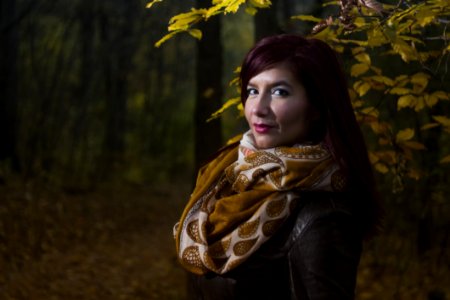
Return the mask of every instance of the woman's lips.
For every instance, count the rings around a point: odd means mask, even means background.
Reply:
[[[253,129],[254,127],[255,132],[262,134],[267,133],[273,126],[268,125],[264,124],[253,124]]]

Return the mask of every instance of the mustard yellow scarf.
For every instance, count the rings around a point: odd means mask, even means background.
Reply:
[[[212,272],[223,274],[234,268],[243,262],[277,231],[290,214],[302,191],[321,190],[343,190],[345,186],[345,179],[327,149],[321,145],[296,145],[292,147],[278,147],[270,149],[259,150],[255,147],[252,133],[248,132],[243,135],[239,145],[222,151],[213,161],[200,170],[194,190],[180,220],[174,228],[177,254],[180,262],[189,271],[198,274]]]

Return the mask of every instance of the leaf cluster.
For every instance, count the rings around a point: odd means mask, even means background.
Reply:
[[[442,140],[447,143],[450,130],[450,119],[448,115],[449,87],[446,81],[450,48],[447,27],[450,21],[450,0],[401,1],[393,5],[379,2],[375,0],[342,0],[325,2],[323,6],[338,5],[340,14],[323,18],[309,15],[293,16],[293,20],[316,23],[310,36],[325,41],[346,58],[350,80],[349,92],[357,118],[363,127],[369,128],[377,143],[371,146],[370,157],[375,169],[382,174],[389,173],[394,176],[397,190],[401,190],[403,177],[407,176],[417,180],[427,174],[417,162],[426,150],[439,151],[426,147],[427,132],[448,134]],[[201,32],[193,28],[194,25],[215,15],[235,12],[245,3],[247,12],[253,14],[260,8],[268,8],[271,1],[215,0],[209,8],[193,9],[187,13],[174,16],[169,23],[169,33],[157,42],[157,46],[179,32],[187,32],[197,38],[201,38]],[[238,97],[232,97],[210,118],[216,118],[225,110],[240,103]],[[441,154],[441,158],[426,163],[450,163],[450,153]],[[239,83],[236,78],[229,83],[238,87]],[[395,116],[401,116],[397,122]]]

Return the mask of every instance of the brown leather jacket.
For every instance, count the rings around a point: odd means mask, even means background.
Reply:
[[[190,299],[214,300],[247,299],[294,299],[299,300],[354,299],[356,276],[362,245],[362,235],[356,218],[351,206],[350,194],[339,193],[312,192],[303,196],[295,213],[285,224],[282,229],[245,262],[240,266],[226,274],[221,276],[210,274],[203,276],[190,275]]]

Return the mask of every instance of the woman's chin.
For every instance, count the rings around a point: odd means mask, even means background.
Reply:
[[[258,135],[257,137],[255,134],[255,144],[258,149],[267,149],[276,147],[278,144],[272,137],[268,136],[267,135],[263,136]]]

